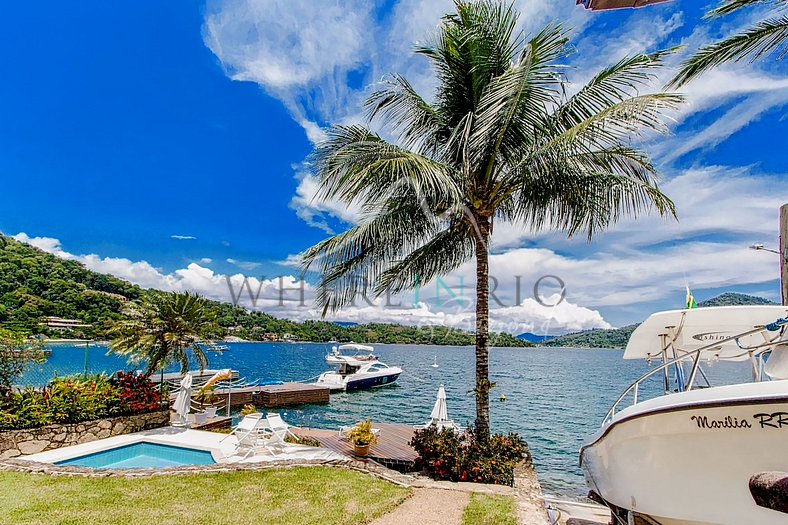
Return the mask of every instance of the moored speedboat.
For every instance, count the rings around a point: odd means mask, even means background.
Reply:
[[[331,353],[326,357],[326,361],[330,364],[338,366],[338,370],[326,372],[320,375],[314,384],[327,387],[333,390],[343,390],[348,391],[381,387],[394,383],[402,372],[401,368],[387,365],[379,361],[374,354],[374,348],[370,346],[354,344],[348,344],[333,348]]]
[[[630,386],[609,411],[599,431],[586,442],[579,455],[589,488],[610,506],[620,523],[633,523],[638,515],[661,525],[774,525],[788,523],[788,514],[757,506],[747,486],[752,476],[771,471],[788,472],[788,348],[788,306],[739,306],[670,311],[655,314],[634,331],[624,354],[624,359],[660,360],[660,364]],[[753,373],[753,382],[724,386],[710,385],[702,363],[718,361],[750,361]],[[655,380],[662,395],[645,400]]]

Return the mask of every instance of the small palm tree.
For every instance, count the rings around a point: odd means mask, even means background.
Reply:
[[[203,347],[213,345],[211,339],[217,334],[217,325],[214,313],[210,311],[207,301],[198,295],[187,292],[151,292],[146,294],[139,304],[133,303],[126,309],[126,318],[116,323],[112,329],[111,351],[117,354],[127,356],[132,362],[147,362],[146,375],[150,376],[154,371],[163,369],[173,363],[179,363],[183,374],[189,370],[192,355],[201,371],[208,366],[208,358]]]
[[[670,82],[669,86],[680,87],[705,72],[727,62],[736,62],[747,59],[754,61],[779,51],[788,39],[788,13],[784,13],[788,6],[788,0],[725,0],[719,7],[707,13],[706,18],[716,18],[733,13],[743,8],[764,4],[772,4],[778,10],[770,17],[760,21],[740,33],[723,40],[701,48],[694,56],[684,62],[679,72]],[[785,55],[786,49],[782,49],[779,55],[780,59]]]
[[[646,154],[631,146],[630,140],[644,130],[663,130],[662,112],[676,107],[683,98],[670,93],[638,94],[664,60],[661,53],[629,57],[604,70],[573,95],[567,95],[563,60],[569,53],[567,30],[552,24],[528,41],[516,28],[518,15],[510,4],[492,0],[456,2],[456,13],[445,17],[434,42],[415,51],[431,60],[439,82],[431,102],[421,97],[406,79],[395,75],[365,103],[370,116],[399,138],[392,144],[363,125],[335,126],[313,152],[313,169],[321,184],[321,197],[339,199],[364,211],[359,224],[314,246],[303,255],[304,271],[316,266],[322,276],[316,298],[325,313],[352,303],[358,293],[397,293],[451,272],[469,259],[476,259],[476,430],[482,440],[489,435],[489,253],[494,221],[510,221],[532,231],[547,227],[591,236],[624,215],[635,216],[654,208],[663,215],[674,215],[674,204],[656,187],[656,170]]]

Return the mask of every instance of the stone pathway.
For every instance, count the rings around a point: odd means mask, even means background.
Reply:
[[[391,512],[373,522],[372,525],[461,525],[463,512],[470,500],[470,493],[461,491],[423,488],[414,490],[413,496]]]

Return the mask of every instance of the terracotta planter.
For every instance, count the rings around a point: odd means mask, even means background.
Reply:
[[[362,445],[354,444],[354,453],[355,455],[360,457],[364,457],[368,456],[369,452],[370,446],[369,444],[365,445]]]

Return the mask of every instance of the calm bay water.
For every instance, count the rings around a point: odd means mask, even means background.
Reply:
[[[491,413],[493,432],[518,432],[528,441],[545,492],[556,495],[577,496],[587,493],[577,459],[579,449],[585,438],[595,432],[605,414],[624,388],[649,369],[644,361],[623,361],[621,350],[537,349],[491,349],[491,380],[497,385],[491,394]],[[404,372],[395,385],[375,390],[332,394],[330,404],[295,407],[283,410],[281,414],[292,425],[333,429],[369,417],[376,421],[419,424],[428,420],[439,384],[445,384],[450,417],[463,426],[471,426],[474,415],[474,400],[471,392],[474,375],[474,353],[471,347],[376,345],[376,352],[383,362],[403,367]],[[330,348],[329,344],[231,343],[229,352],[210,355],[211,368],[233,368],[249,381],[301,381],[313,378],[328,368],[324,359]],[[53,354],[46,364],[33,368],[22,383],[41,384],[55,376],[84,372],[86,349],[68,345],[52,345]],[[132,368],[121,358],[106,355],[107,347],[88,348],[87,369],[92,372],[108,372]],[[746,364],[719,363],[709,370],[713,384],[726,384],[747,379],[749,372]],[[655,396],[659,389],[658,381],[652,381],[651,391]],[[506,402],[498,401],[501,394],[506,396]],[[431,367],[436,356],[439,367]]]

